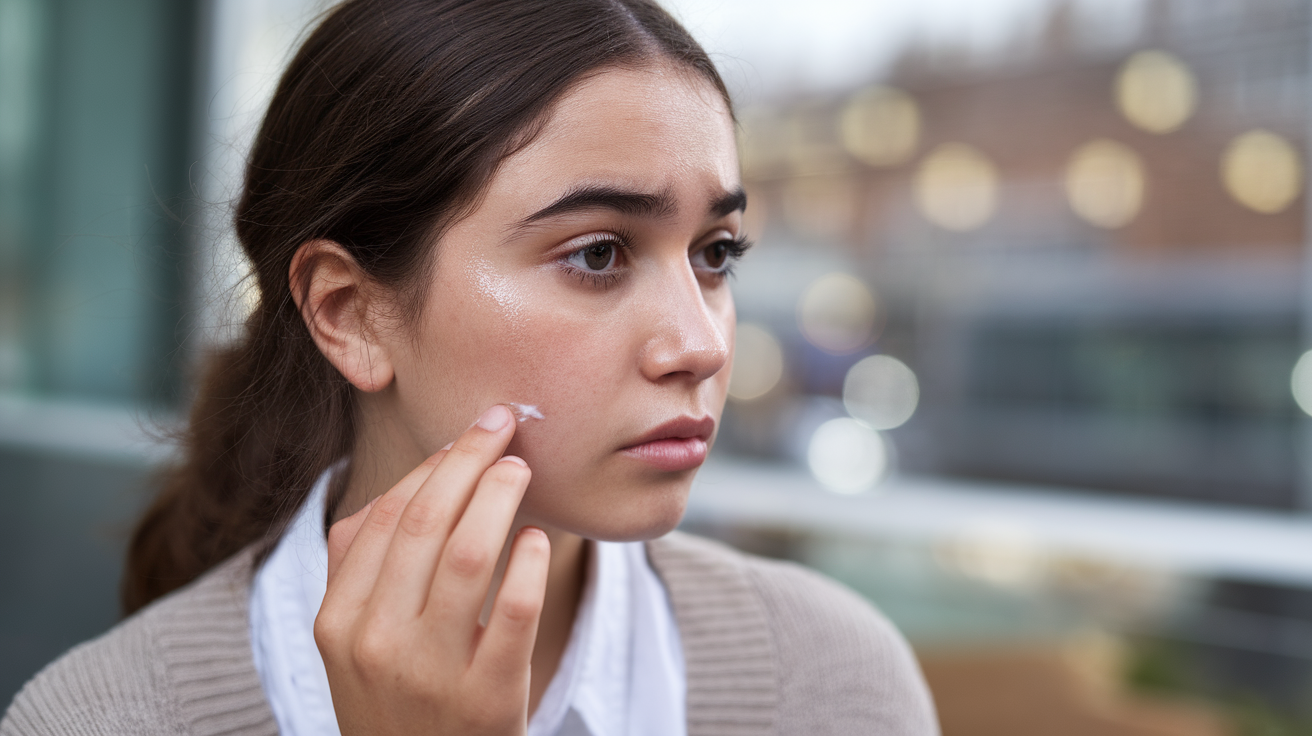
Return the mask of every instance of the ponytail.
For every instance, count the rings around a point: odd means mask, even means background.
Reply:
[[[331,464],[348,453],[353,435],[351,387],[319,352],[293,309],[294,325],[286,318],[256,312],[243,340],[210,356],[182,443],[184,460],[162,477],[161,491],[144,515],[131,538],[121,592],[123,609],[129,614],[186,583],[247,546],[259,543],[264,554],[319,476]]]

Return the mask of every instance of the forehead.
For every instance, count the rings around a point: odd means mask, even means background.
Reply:
[[[490,184],[490,194],[508,195],[525,214],[579,184],[616,184],[644,191],[670,191],[676,198],[713,196],[737,187],[739,178],[733,123],[723,99],[711,84],[684,70],[656,67],[648,69],[613,69],[588,78],[557,102],[541,132],[529,145],[504,161]]]

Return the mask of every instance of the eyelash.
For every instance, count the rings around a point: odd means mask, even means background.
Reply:
[[[718,240],[707,245],[701,250],[723,244],[726,250],[726,262],[720,269],[709,273],[717,284],[734,274],[734,264],[754,245],[754,241],[750,240],[743,234],[735,238]],[[581,283],[601,290],[605,290],[618,283],[624,275],[619,270],[600,273],[586,271],[569,265],[562,259],[563,264],[567,271],[578,277]],[[565,259],[598,245],[611,245],[617,248],[617,256],[633,248],[633,238],[626,232],[618,231],[611,235],[599,237],[565,255]]]
[[[755,243],[744,235],[740,235],[732,240],[724,240],[716,241],[706,246],[708,248],[715,245],[724,244],[726,249],[726,260],[724,266],[713,274],[718,282],[734,275],[735,271],[735,265]]]

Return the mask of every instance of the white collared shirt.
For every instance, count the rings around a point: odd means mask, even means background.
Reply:
[[[592,542],[588,575],[570,639],[556,672],[529,723],[528,736],[686,736],[686,675],[678,629],[665,587],[650,566],[642,543]],[[326,592],[327,552],[322,523],[331,470],[322,475],[271,555],[255,575],[250,602],[251,638],[255,665],[279,728],[284,736],[339,735],[324,665],[313,638],[313,624]]]

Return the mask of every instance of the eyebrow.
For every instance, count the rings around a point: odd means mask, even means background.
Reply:
[[[571,190],[554,202],[526,217],[520,223],[521,227],[550,218],[587,210],[608,209],[627,215],[656,218],[672,215],[676,209],[674,198],[671,192],[651,193],[628,190],[610,186],[587,186]],[[717,218],[745,209],[747,198],[743,188],[739,187],[723,194],[711,202],[708,213]]]
[[[576,212],[599,209],[609,209],[626,215],[650,217],[662,217],[673,213],[675,209],[674,197],[668,192],[654,194],[621,189],[609,186],[588,186],[571,190],[554,202],[530,215],[520,222],[522,226],[546,219]]]
[[[724,194],[712,202],[709,210],[711,215],[717,218],[726,216],[736,211],[744,211],[747,204],[747,196],[745,191],[741,186]]]

